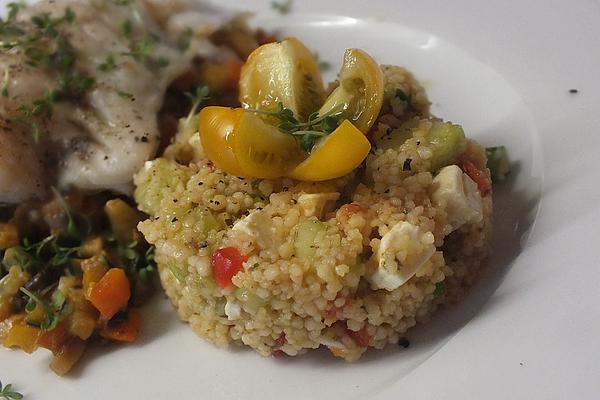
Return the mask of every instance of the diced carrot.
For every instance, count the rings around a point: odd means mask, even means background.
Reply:
[[[38,328],[28,325],[22,321],[23,322],[13,324],[4,341],[4,345],[7,347],[18,347],[27,353],[31,353],[37,349],[38,345],[37,343],[42,331]]]
[[[478,169],[472,161],[468,160],[464,160],[462,163],[461,168],[477,185],[480,192],[482,196],[487,195],[491,189],[491,183],[487,176],[483,172]]]
[[[241,75],[241,71],[243,64],[240,60],[236,59],[232,59],[225,62],[225,66],[229,74],[229,87],[232,89],[237,89]]]
[[[52,331],[42,331],[39,337],[37,342],[38,346],[45,348],[49,350],[55,355],[67,342],[71,336],[68,329],[66,323],[62,320]]]
[[[367,327],[366,324],[363,328],[358,331],[353,331],[349,329],[346,330],[346,332],[351,339],[360,347],[366,347],[368,346],[371,339],[371,338],[367,331]]]
[[[111,318],[121,309],[127,305],[131,294],[129,281],[123,269],[119,268],[110,268],[96,284],[91,287],[88,294],[88,300],[100,311],[101,317],[107,320]]]
[[[122,323],[115,326],[111,326],[107,325],[100,331],[100,335],[105,338],[115,341],[124,342],[132,342],[136,340],[140,331],[141,317],[139,310],[135,309],[131,309],[129,312],[128,319]]]

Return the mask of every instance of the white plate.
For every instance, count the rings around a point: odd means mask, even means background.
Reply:
[[[516,166],[514,175],[496,190],[495,244],[489,272],[462,305],[437,313],[432,323],[410,331],[411,348],[405,350],[391,346],[382,351],[371,351],[357,363],[347,364],[321,352],[295,359],[264,359],[249,350],[220,351],[195,336],[188,327],[178,322],[169,304],[163,298],[146,307],[144,331],[140,342],[128,347],[110,347],[87,355],[76,373],[66,378],[58,378],[47,369],[48,355],[40,351],[30,358],[19,352],[1,350],[0,379],[12,383],[31,399],[78,399],[175,398],[244,399],[467,399],[593,399],[600,393],[600,332],[598,286],[600,275],[597,235],[600,231],[600,195],[597,156],[600,149],[600,5],[590,2],[507,1],[490,4],[460,0],[450,2],[368,1],[295,1],[293,14],[283,17],[272,13],[269,1],[253,1],[243,6],[261,12],[258,24],[302,39],[337,69],[344,47],[361,47],[372,53],[380,62],[406,65],[425,84],[437,115],[463,124],[467,133],[486,145],[506,144]],[[220,1],[236,9],[239,1]]]

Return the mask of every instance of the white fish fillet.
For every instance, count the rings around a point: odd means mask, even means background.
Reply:
[[[62,25],[61,30],[69,35],[70,41],[77,55],[77,69],[94,78],[96,83],[80,102],[56,102],[50,119],[39,124],[44,128],[42,144],[34,144],[24,125],[16,121],[20,115],[16,110],[19,105],[30,104],[56,85],[55,77],[41,69],[25,65],[26,58],[21,50],[0,51],[0,75],[8,92],[9,97],[0,97],[0,116],[3,120],[0,135],[0,203],[14,203],[42,195],[49,185],[56,184],[62,187],[74,186],[92,190],[108,189],[124,192],[130,192],[132,176],[143,166],[144,162],[154,156],[159,142],[159,134],[156,117],[162,103],[166,87],[190,65],[191,54],[184,54],[153,18],[161,5],[170,4],[180,5],[166,12],[182,10],[181,3],[152,0],[150,8],[134,0],[130,5],[120,6],[109,0],[61,0],[52,2],[44,1],[23,10],[18,17],[18,21],[29,21],[31,16],[46,12],[55,17],[61,17],[68,6],[76,13],[75,23]],[[132,42],[122,31],[122,22],[131,20],[134,31],[140,33],[143,29],[157,39],[151,57],[168,59],[168,66],[160,67],[130,57]],[[98,67],[109,54],[114,55],[118,67],[110,72],[99,71]],[[208,55],[217,50],[204,38],[203,51]],[[167,14],[158,13],[164,18],[159,23],[168,26]],[[168,30],[176,31],[171,25]]]

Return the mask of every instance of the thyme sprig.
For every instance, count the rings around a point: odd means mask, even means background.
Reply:
[[[23,399],[24,396],[20,393],[13,390],[12,385],[13,384],[8,384],[5,386],[3,386],[1,380],[0,383],[0,398],[4,399],[5,400],[19,400]]]
[[[210,88],[205,85],[201,86],[197,86],[193,92],[188,92],[184,93],[186,97],[190,100],[191,104],[191,108],[186,120],[188,123],[195,114],[196,114],[201,104],[210,99]]]
[[[271,8],[279,13],[283,15],[288,14],[292,11],[293,1],[294,0],[287,0],[283,1],[272,1],[271,4]]]
[[[279,102],[275,111],[269,111],[253,109],[247,109],[248,112],[270,116],[279,120],[277,125],[278,129],[284,133],[292,135],[298,140],[302,148],[306,151],[310,151],[318,139],[332,133],[340,124],[340,118],[343,110],[337,109],[333,109],[321,115],[317,111],[311,114],[306,122],[300,122],[294,115],[293,111],[282,104],[284,103]]]

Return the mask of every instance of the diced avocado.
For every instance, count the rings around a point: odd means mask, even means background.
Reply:
[[[188,175],[183,167],[175,162],[163,158],[159,158],[152,161],[148,161],[144,167],[134,178],[134,182],[136,186],[134,196],[139,208],[143,211],[151,215],[155,215],[160,209],[165,192],[171,192],[179,184],[185,184],[188,179]]]
[[[311,218],[303,221],[297,225],[294,242],[295,255],[300,258],[311,259],[316,255],[316,240],[319,234],[325,231],[325,224],[316,219]]]
[[[457,158],[466,150],[466,141],[464,132],[461,126],[453,124],[449,122],[434,122],[426,137],[433,152],[431,159],[431,172],[436,171],[443,167],[454,163]]]
[[[505,146],[498,146],[494,147],[490,147],[486,148],[487,162],[487,166],[490,170],[492,181],[495,183],[499,182],[505,179],[510,172],[510,164],[507,151]]]

